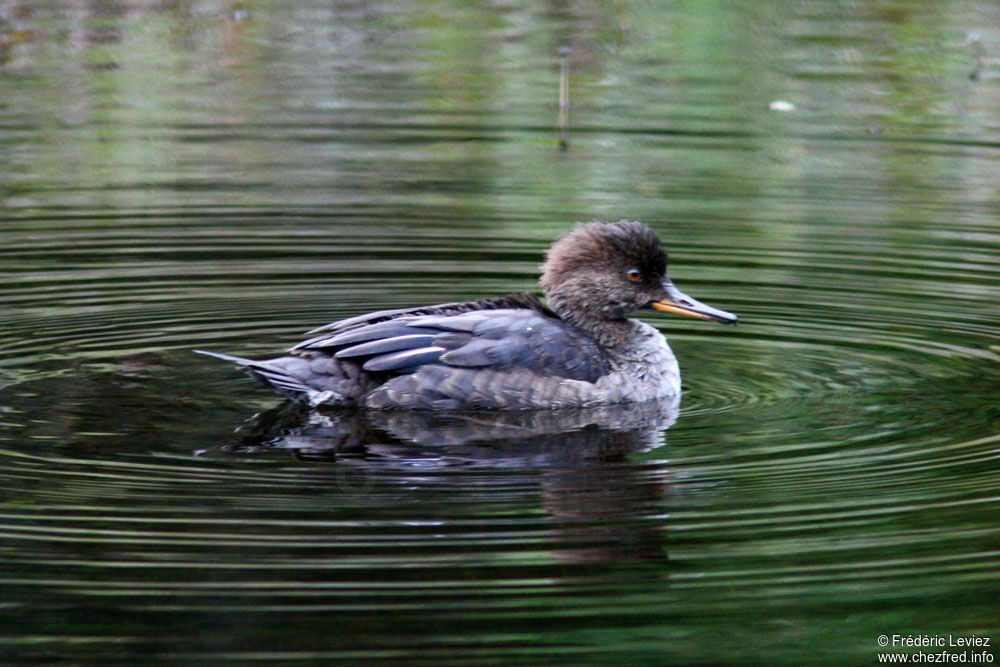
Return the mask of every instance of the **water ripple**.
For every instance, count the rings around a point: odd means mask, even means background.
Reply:
[[[455,431],[440,431],[440,446],[403,447],[381,440],[364,455],[331,456],[310,439],[309,447],[226,448],[234,427],[277,399],[230,369],[207,363],[189,350],[202,347],[262,356],[288,346],[317,324],[369,310],[535,289],[536,267],[551,234],[480,231],[458,239],[445,230],[413,232],[405,220],[374,237],[364,225],[315,219],[303,212],[239,211],[218,210],[206,220],[154,210],[110,231],[102,218],[23,220],[31,234],[8,230],[0,298],[14,308],[0,336],[0,476],[7,491],[0,515],[6,570],[1,583],[19,599],[77,600],[158,618],[189,612],[251,615],[340,613],[359,618],[394,615],[459,635],[470,622],[503,624],[513,644],[519,628],[592,622],[638,629],[630,645],[665,618],[722,613],[736,604],[759,605],[788,594],[848,605],[859,587],[874,602],[990,585],[999,562],[998,531],[977,519],[1000,508],[995,392],[1000,385],[998,332],[989,289],[1000,272],[992,255],[958,242],[900,253],[869,249],[867,239],[844,237],[832,248],[810,253],[747,242],[737,253],[726,243],[681,241],[671,244],[673,275],[687,292],[741,315],[738,328],[649,316],[668,336],[681,364],[685,387],[677,424],[623,461],[555,466],[538,451],[502,460],[473,447],[446,444]],[[956,391],[969,401],[960,419],[948,421]],[[166,642],[162,654],[187,655],[183,646]],[[401,646],[404,640],[382,635],[380,646]]]

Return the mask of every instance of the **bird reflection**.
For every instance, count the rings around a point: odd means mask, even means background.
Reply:
[[[451,412],[338,410],[322,412],[289,402],[260,414],[248,422],[224,448],[231,453],[285,450],[302,460],[317,462],[358,461],[405,470],[411,466],[426,475],[428,466],[519,469],[537,473],[542,507],[553,523],[557,540],[553,553],[563,563],[618,563],[666,559],[662,526],[652,518],[663,513],[664,493],[672,481],[661,467],[626,458],[662,445],[664,432],[677,419],[678,399],[668,401],[572,410]]]
[[[588,461],[618,461],[628,455],[643,452],[662,444],[662,434],[677,418],[679,399],[574,409],[510,411],[375,411],[360,409],[319,410],[288,401],[257,415],[242,426],[224,448],[228,452],[258,451],[262,448],[289,450],[302,459],[335,459],[342,457],[433,458],[447,464],[471,464],[502,467],[533,465],[548,468]]]

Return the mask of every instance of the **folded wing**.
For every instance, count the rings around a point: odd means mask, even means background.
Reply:
[[[484,310],[455,314],[408,315],[324,334],[299,344],[290,350],[293,355],[310,356],[319,353],[358,363],[365,372],[398,374],[412,372],[428,364],[466,368],[523,369],[546,375],[594,383],[606,370],[603,353],[588,337],[543,311],[521,308]]]
[[[250,373],[290,398],[316,403],[363,404],[373,408],[410,408],[443,409],[536,407],[563,392],[581,390],[575,385],[594,382],[609,370],[605,352],[588,337],[555,316],[530,295],[513,295],[492,300],[441,305],[407,310],[382,311],[329,324],[311,332],[317,335],[291,348],[286,356],[264,361],[254,361],[214,354],[240,364]]]

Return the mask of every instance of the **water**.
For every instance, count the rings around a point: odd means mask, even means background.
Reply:
[[[1000,14],[993,3],[957,2],[467,5],[462,3],[206,3],[0,3],[0,276],[0,592],[5,661],[392,659],[439,663],[584,662],[876,662],[880,634],[976,635],[998,641],[1000,351],[998,145]],[[740,315],[738,328],[651,314],[680,359],[685,388],[680,404],[649,415],[575,415],[568,423],[349,416],[308,424],[267,447],[238,427],[279,400],[226,366],[190,353],[195,347],[263,357],[297,342],[306,329],[364,311],[533,290],[542,253],[574,220],[627,218],[646,220],[669,240],[672,278],[690,295]],[[560,152],[555,131],[558,47],[572,46],[569,149]]]

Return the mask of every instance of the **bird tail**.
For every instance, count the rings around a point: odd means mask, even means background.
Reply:
[[[291,374],[281,366],[275,363],[279,359],[263,361],[259,361],[213,352],[201,350],[194,350],[195,353],[206,355],[236,364],[252,376],[286,397],[292,400],[300,402],[307,402],[318,393],[316,389],[308,385]]]

